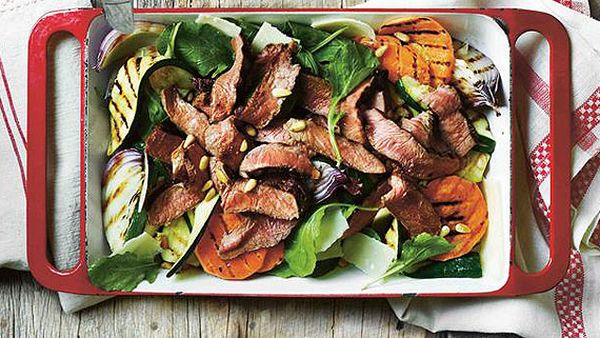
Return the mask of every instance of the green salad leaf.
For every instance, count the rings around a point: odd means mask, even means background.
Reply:
[[[329,248],[343,234],[344,224],[330,223],[333,220],[339,220],[339,215],[333,216],[337,213],[341,213],[345,221],[355,209],[366,210],[371,210],[371,209],[343,203],[332,203],[321,206],[317,209],[307,218],[300,223],[295,233],[291,237],[285,253],[285,260],[289,269],[293,272],[295,276],[304,277],[311,275],[315,268],[317,260],[317,254]],[[349,226],[344,221],[346,229]]]
[[[309,55],[310,54],[318,66],[320,75],[332,85],[332,98],[327,120],[331,144],[339,166],[341,162],[341,157],[335,136],[335,128],[337,124],[344,116],[344,112],[338,110],[338,104],[344,98],[357,86],[369,76],[379,65],[378,59],[370,49],[340,35],[345,29],[345,27],[331,34],[309,26],[291,22],[287,22],[286,29],[293,37],[299,40],[304,51],[302,56],[298,59],[301,65],[307,68],[314,73],[315,68]]]
[[[99,288],[109,291],[131,291],[140,283],[145,279],[151,283],[155,280],[160,268],[160,263],[155,260],[156,255],[161,252],[161,248],[159,242],[146,232],[142,232],[139,236],[126,241],[123,247],[109,256],[100,258],[93,263],[88,270],[88,275],[91,282]]]
[[[173,51],[174,39],[177,33],[180,23],[181,22],[175,22],[177,23],[172,23],[168,25],[165,29],[159,36],[157,42],[157,51],[162,55],[166,57],[173,57]]]
[[[181,22],[174,40],[174,55],[195,69],[201,76],[214,78],[230,68],[234,61],[234,53],[230,42],[230,38],[219,30],[208,24],[199,24],[191,22]]]
[[[403,243],[400,258],[390,265],[387,271],[375,280],[367,285],[367,287],[388,277],[394,275],[413,272],[418,265],[423,262],[432,257],[448,252],[454,248],[454,246],[441,236],[436,236],[426,233],[422,233],[408,240]]]
[[[90,266],[88,273],[91,282],[96,286],[107,291],[131,291],[140,283],[144,280],[148,280],[151,283],[155,281],[160,269],[160,264],[154,260],[154,255],[145,255],[139,256],[130,252],[101,258]]]
[[[144,230],[146,224],[147,218],[147,213],[145,209],[142,209],[140,213],[136,207],[136,209],[132,217],[131,222],[126,235],[125,241],[132,239],[140,235]]]

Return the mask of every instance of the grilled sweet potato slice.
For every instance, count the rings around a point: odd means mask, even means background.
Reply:
[[[257,272],[261,273],[270,271],[271,270],[283,262],[284,258],[284,242],[280,242],[279,244],[271,248],[269,248],[264,260],[263,265]]]
[[[251,276],[262,268],[268,251],[267,249],[261,249],[246,253],[229,260],[224,260],[218,256],[218,250],[221,240],[227,231],[223,217],[227,217],[227,214],[222,214],[222,210],[218,210],[210,219],[204,234],[195,250],[195,254],[204,270],[210,274],[223,279],[236,280],[246,279]]]
[[[423,191],[440,217],[443,224],[447,224],[452,231],[446,238],[451,243],[455,245],[454,249],[447,253],[431,258],[435,260],[443,261],[462,256],[470,252],[473,248],[483,237],[488,227],[488,212],[487,205],[482,193],[477,184],[456,176],[449,176],[431,181]],[[458,223],[466,226],[470,231],[467,233],[460,233],[456,231]]]
[[[410,40],[409,45],[428,63],[432,77],[432,85],[448,84],[452,77],[455,59],[451,35],[446,30],[443,26],[433,19],[428,17],[413,16],[394,19],[382,25],[377,34],[390,35],[399,32],[407,35]]]

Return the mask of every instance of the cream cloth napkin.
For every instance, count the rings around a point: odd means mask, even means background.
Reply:
[[[569,1],[552,2],[547,0],[512,1],[508,0],[494,1],[399,1],[373,0],[360,7],[517,7],[547,12],[558,18],[565,26],[570,37],[572,50],[573,108],[572,172],[573,244],[570,267],[565,277],[555,289],[541,294],[512,298],[413,298],[389,299],[391,306],[400,319],[435,332],[449,330],[489,332],[511,332],[528,337],[600,337],[600,259],[599,255],[600,235],[598,220],[600,209],[600,175],[596,175],[600,164],[600,70],[600,23],[567,7],[589,15],[588,3]],[[517,46],[521,56],[519,74],[515,74],[517,99],[527,116],[519,120],[524,149],[528,157],[516,160],[523,167],[520,176],[531,175],[531,183],[520,185],[519,196],[529,196],[532,202],[518,208],[519,234],[518,260],[527,268],[535,271],[544,265],[547,257],[547,245],[544,235],[547,229],[549,197],[549,184],[547,144],[548,124],[547,108],[548,104],[548,48],[535,34],[520,39]]]

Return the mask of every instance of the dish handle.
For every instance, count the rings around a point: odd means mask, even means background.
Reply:
[[[516,59],[514,54],[518,37],[528,31],[538,32],[546,38],[550,48],[550,148],[550,202],[549,246],[550,252],[549,259],[544,268],[538,272],[530,273],[525,272],[514,263],[516,222],[514,214],[512,221],[512,262],[507,283],[498,291],[492,294],[496,296],[515,296],[542,292],[551,289],[563,278],[568,266],[571,247],[570,203],[570,176],[571,152],[570,139],[571,95],[570,45],[568,35],[561,23],[549,14],[525,10],[514,10],[502,12],[501,18],[506,21],[512,53],[511,58],[512,74],[516,74]],[[518,113],[516,100],[512,99],[512,111]],[[513,195],[511,204],[515,205],[515,200]],[[513,134],[519,131],[513,128]]]
[[[47,210],[46,191],[47,179],[46,117],[47,113],[47,55],[48,41],[55,33],[62,32],[70,33],[79,41],[81,48],[81,120],[81,129],[80,136],[81,148],[80,157],[81,167],[84,168],[85,150],[84,143],[85,79],[86,63],[85,55],[87,31],[92,19],[101,13],[99,10],[88,9],[84,10],[72,10],[50,13],[39,20],[32,31],[29,42],[28,83],[28,129],[27,133],[28,143],[26,192],[27,246],[27,254],[28,264],[34,278],[43,286],[55,290],[77,293],[95,294],[99,291],[89,283],[85,258],[85,200],[85,175],[82,169],[80,176],[80,223],[79,260],[75,266],[65,271],[58,270],[48,257]]]

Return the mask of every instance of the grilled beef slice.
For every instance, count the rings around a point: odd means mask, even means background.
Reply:
[[[209,98],[205,98],[205,94],[201,92],[198,97],[194,101],[194,106],[207,114],[211,122],[220,121],[224,119],[231,114],[237,99],[238,89],[242,81],[242,72],[244,68],[245,60],[243,49],[244,45],[243,39],[238,35],[230,41],[235,54],[235,59],[233,64],[229,70],[217,78],[212,86],[212,90]]]
[[[300,71],[300,65],[292,64],[292,55],[296,47],[295,43],[284,45],[280,53],[275,56],[265,64],[264,76],[254,92],[253,92],[245,106],[238,110],[236,113],[239,119],[251,124],[259,129],[263,128],[271,122],[271,120],[279,114],[282,105],[288,96],[282,92],[288,91],[290,94],[295,85],[297,77]]]
[[[239,132],[234,123],[234,116],[231,116],[224,120],[209,126],[205,134],[205,146],[208,151],[227,166],[234,171],[237,171],[244,155],[241,148],[243,143],[246,142],[246,148],[248,148],[247,140],[243,134]]]
[[[362,123],[359,117],[360,109],[359,105],[371,92],[374,79],[375,78],[371,77],[360,84],[345,98],[341,101],[338,108],[345,113],[339,124],[342,135],[352,141],[360,143],[366,143],[366,138],[364,132]],[[329,83],[323,79],[312,75],[302,74],[298,81],[299,91],[301,99],[300,103],[303,108],[313,113],[323,116],[327,116],[331,102],[332,89]]]
[[[222,239],[218,252],[219,256],[223,259],[229,259],[234,258],[244,253],[256,250],[262,248],[267,248],[275,246],[289,235],[296,224],[298,220],[288,220],[278,219],[262,215],[254,214],[249,216],[238,214],[223,214],[223,219],[226,225],[227,229],[232,229]]]
[[[146,147],[145,148],[148,154],[166,164],[171,164],[171,155],[184,141],[184,139],[177,135],[170,133],[161,125],[157,125],[152,130],[145,140]]]
[[[440,127],[443,137],[455,153],[460,157],[464,157],[468,152],[477,143],[471,133],[468,120],[460,111],[461,104],[460,99],[456,90],[448,86],[441,86],[425,96],[422,101],[439,117]]]
[[[408,132],[402,129],[392,121],[385,118],[381,113],[374,109],[364,111],[363,115],[366,125],[366,132],[370,143],[377,152],[397,162],[405,173],[410,176],[421,179],[430,179],[451,174],[458,170],[461,164],[459,159],[450,157],[443,157],[439,155],[430,153]]]
[[[409,119],[405,118],[401,118],[400,127],[411,134],[415,139],[418,142],[429,151],[435,152],[439,154],[449,154],[451,151],[442,138],[439,129],[437,116],[428,111],[422,113],[415,117]]]
[[[257,134],[254,138],[255,141],[262,143],[276,143],[288,145],[295,145],[300,143],[293,139],[289,133],[284,127],[283,121],[275,121],[268,126],[264,128],[257,130]]]
[[[434,235],[440,232],[441,225],[440,218],[433,208],[432,205],[426,197],[410,183],[398,174],[394,174],[387,180],[391,190],[383,196],[383,202],[387,208],[394,216],[406,228],[411,238],[424,232]]]
[[[242,213],[246,212],[263,214],[271,217],[290,220],[300,217],[300,206],[294,194],[277,188],[263,182],[258,182],[256,186],[250,191],[243,191],[249,179],[241,179],[236,181],[225,189],[222,195],[222,204],[223,208],[226,213]]]
[[[240,176],[247,177],[258,175],[267,171],[277,171],[292,172],[302,176],[309,177],[316,179],[320,176],[319,172],[312,164],[308,154],[303,148],[295,146],[288,146],[280,144],[265,144],[252,149],[244,158],[240,166]]]
[[[182,131],[188,135],[194,136],[199,143],[204,146],[204,135],[209,125],[208,119],[206,115],[187,102],[182,99],[175,87],[171,87],[163,90],[161,93],[162,104],[171,121]]]
[[[304,120],[298,120],[292,118],[283,126],[295,140],[305,143],[311,149],[318,153],[328,157],[334,160],[336,159],[330,141],[327,129],[312,119]],[[337,136],[336,139],[342,158],[343,163],[355,169],[365,173],[379,174],[384,173],[386,169],[383,163],[360,144],[349,140],[341,136]],[[303,121],[306,125],[305,129],[299,130],[295,129],[294,126],[302,122]]]
[[[169,187],[158,195],[152,202],[148,211],[148,220],[151,225],[163,225],[175,219],[199,203],[205,197],[205,192],[200,191],[209,178],[207,170],[200,170],[199,165],[200,159],[207,154],[197,143],[193,143],[186,148],[183,148],[183,141],[178,148],[172,153],[173,177],[180,182]]]
[[[343,239],[361,231],[362,229],[371,224],[377,213],[377,211],[372,211],[356,210],[349,219],[349,228],[344,232]],[[382,197],[392,189],[386,181],[384,181],[373,191],[365,198],[361,205],[364,207],[373,207],[382,208],[383,204]]]

